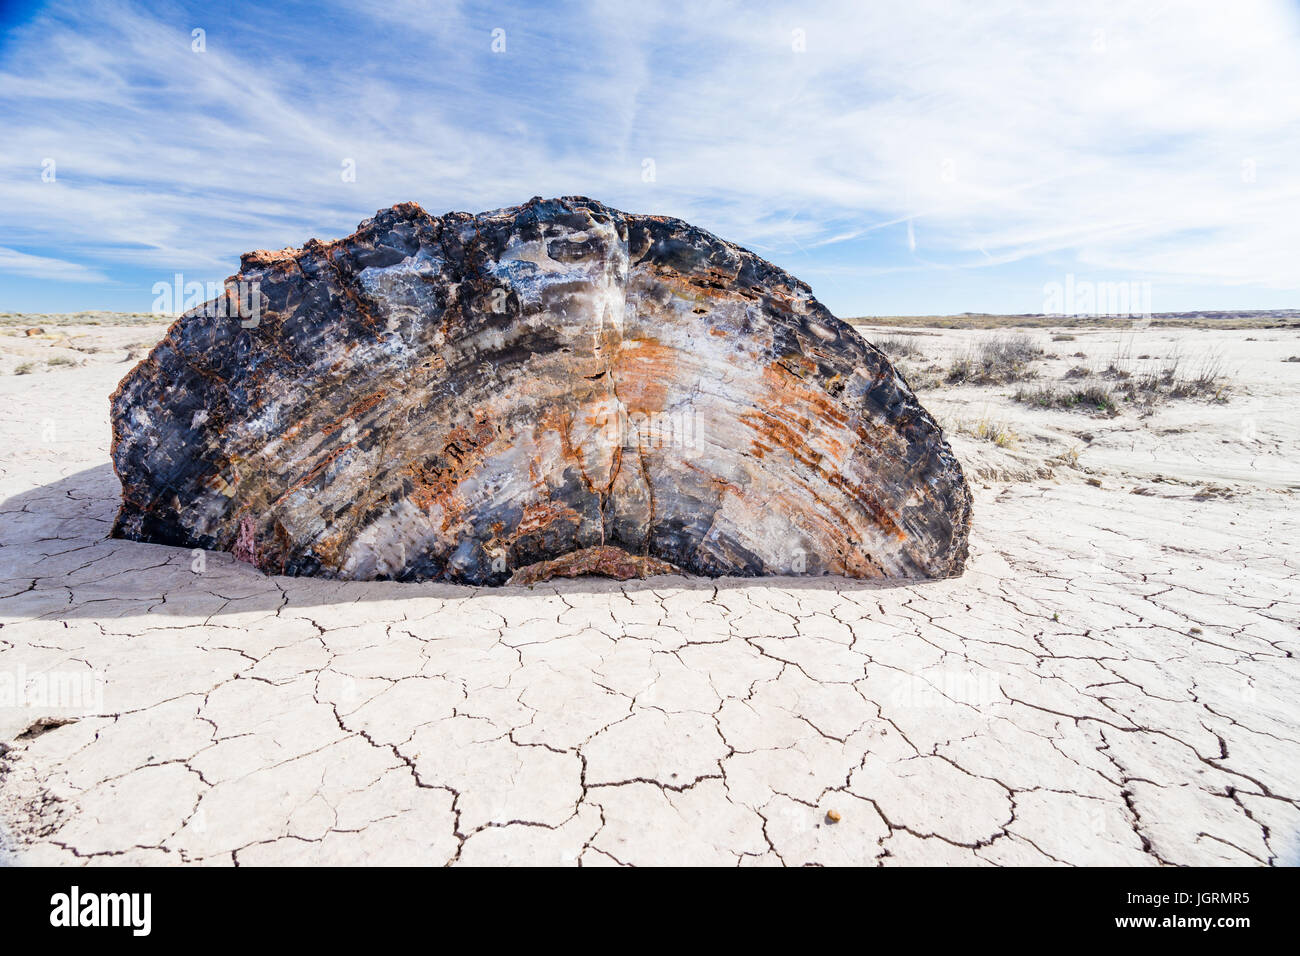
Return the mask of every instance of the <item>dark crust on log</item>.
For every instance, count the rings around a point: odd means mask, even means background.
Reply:
[[[182,316],[112,395],[113,460],[124,494],[112,535],[186,547],[247,551],[266,572],[352,578],[506,583],[516,571],[604,546],[703,576],[837,573],[857,577],[944,577],[962,572],[972,511],[969,488],[942,432],[884,356],[815,300],[808,286],[759,257],[677,219],[626,214],[584,197],[565,197],[482,214],[432,217],[413,202],[382,210],[348,238],[244,256],[234,281],[259,282],[264,304],[256,326],[195,311]],[[640,429],[685,413],[702,421],[701,448],[655,444]],[[602,419],[617,418],[613,441],[601,438]]]

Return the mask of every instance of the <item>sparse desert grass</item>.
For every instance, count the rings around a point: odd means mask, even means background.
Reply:
[[[1117,398],[1105,384],[1098,382],[1085,382],[1075,385],[1066,386],[1056,385],[1043,385],[1019,388],[1013,396],[1015,401],[1037,407],[1083,411],[1112,415],[1117,414],[1119,405]]]
[[[918,345],[912,336],[893,335],[877,339],[872,343],[885,354],[892,362],[901,359],[920,359],[925,357],[924,350]]]
[[[1024,333],[1009,333],[975,343],[955,358],[949,369],[945,379],[948,384],[1004,384],[1032,378],[1035,374],[1029,364],[1043,356],[1043,350],[1032,337]]]
[[[1221,400],[1227,386],[1227,377],[1223,352],[1212,350],[1204,354],[1189,374],[1175,379],[1171,386],[1173,397],[1210,397]]]
[[[1208,352],[1195,364],[1189,363],[1181,352],[1176,350],[1160,361],[1151,360],[1149,355],[1132,356],[1132,341],[1120,341],[1114,355],[1100,372],[1086,361],[1073,365],[1062,374],[1061,384],[1019,389],[1014,397],[1016,401],[1039,407],[1097,411],[1114,414],[1123,402],[1149,414],[1156,405],[1172,399],[1205,398],[1217,401],[1225,401],[1228,385],[1222,354],[1215,351]]]
[[[63,367],[76,366],[78,363],[74,360],[65,356],[56,356],[47,360],[46,364],[50,367]]]
[[[1103,374],[1117,383],[1126,400],[1151,407],[1169,399],[1206,398],[1218,401],[1225,400],[1228,385],[1222,352],[1210,350],[1193,364],[1177,349],[1157,363],[1137,367],[1122,347]]]
[[[905,331],[895,335],[873,338],[871,343],[884,353],[894,367],[913,389],[918,390],[938,387],[942,382],[939,375],[942,371],[942,367],[932,362],[924,367],[920,363],[926,360],[926,351],[914,340],[925,333]]]
[[[1052,335],[1052,341],[1056,342],[1069,341],[1075,341],[1077,337],[1075,335],[1066,333],[1060,333]]]
[[[1019,437],[1007,424],[993,420],[987,414],[977,419],[959,419],[952,428],[959,434],[991,442],[1001,448],[1015,448],[1019,446]]]
[[[944,384],[942,379],[943,367],[933,363],[923,367],[918,366],[904,360],[890,358],[895,369],[914,391],[937,388]]]
[[[1079,444],[1073,444],[1060,454],[1056,456],[1052,460],[1066,466],[1076,469],[1079,467],[1079,457],[1082,451],[1083,446]]]
[[[32,362],[25,362],[16,366],[13,373],[15,375],[24,375],[33,373],[36,369],[36,363]]]

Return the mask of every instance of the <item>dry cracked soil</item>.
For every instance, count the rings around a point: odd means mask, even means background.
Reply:
[[[1298,724],[1297,451],[1300,337],[1295,331],[1109,330],[1031,333],[1046,351],[1029,375],[1054,383],[1079,364],[1216,349],[1225,375],[1215,394],[1111,413],[1035,407],[1014,401],[1017,384],[921,387],[921,398],[947,428],[977,495],[970,561],[964,577],[938,582],[877,584],[840,579],[578,581],[498,589],[267,577],[230,556],[106,539],[120,492],[108,460],[108,394],[163,326],[142,321],[0,329],[0,422],[5,450],[0,492],[0,821],[7,860],[21,864],[628,864],[1259,865],[1300,863],[1300,728]],[[913,330],[917,383],[993,331]]]

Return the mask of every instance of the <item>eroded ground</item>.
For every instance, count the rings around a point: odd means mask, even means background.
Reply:
[[[162,333],[144,326],[0,335],[0,431],[5,447],[0,502],[0,820],[17,863],[232,863],[321,862],[659,864],[1300,864],[1300,728],[1297,716],[1297,415],[1300,340],[1294,331],[1080,331],[1048,348],[1035,374],[1055,382],[1082,352],[1102,365],[1130,335],[1141,354],[1222,349],[1231,389],[1217,400],[1188,400],[1112,416],[1024,407],[1010,400],[1016,386],[928,388],[922,399],[952,429],[977,497],[970,566],[960,580],[884,587],[837,579],[578,581],[515,590],[269,578],[229,557],[106,539],[119,491],[107,457],[107,396],[127,368],[126,352]],[[937,366],[985,332],[945,331],[916,339]],[[993,420],[1015,436],[1001,445],[973,436],[973,422]]]

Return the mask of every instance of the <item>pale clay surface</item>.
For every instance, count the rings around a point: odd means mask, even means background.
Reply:
[[[1018,452],[959,435],[951,437],[977,495],[970,561],[964,578],[896,587],[833,579],[584,581],[502,590],[270,578],[224,554],[207,554],[198,574],[191,551],[106,539],[120,491],[108,462],[108,395],[126,370],[123,346],[161,335],[161,328],[82,332],[81,366],[0,377],[0,422],[5,450],[0,498],[0,704],[0,819],[10,860],[18,863],[837,864],[1300,864],[1297,512],[1300,364],[1281,361],[1300,350],[1295,332],[1136,331],[1136,352],[1223,350],[1235,385],[1228,403],[1174,402],[1144,420],[1131,410],[1114,419],[1022,408],[1008,399],[1014,387],[934,389],[921,398],[946,427],[988,415],[1020,433]],[[1092,330],[1062,344],[1032,332],[1062,359],[1040,363],[1044,379],[1056,379],[1078,349],[1105,363],[1122,334]],[[0,336],[4,369],[61,345],[62,328],[44,342]],[[915,339],[937,359],[981,333],[944,332]],[[1077,463],[1050,460],[1074,446]]]

